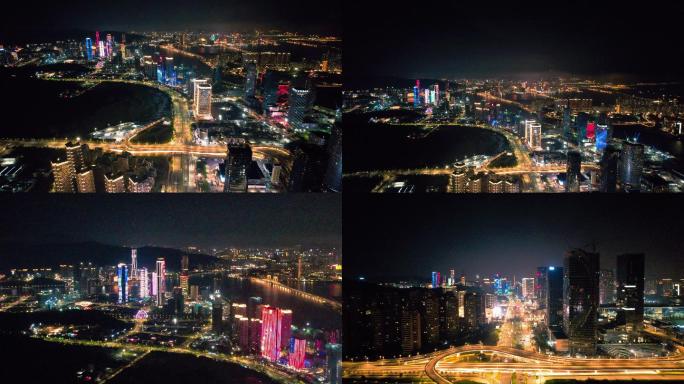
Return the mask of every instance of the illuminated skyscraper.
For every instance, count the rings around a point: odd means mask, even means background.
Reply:
[[[600,192],[616,192],[617,188],[618,166],[620,155],[620,151],[612,145],[608,145],[604,151],[600,163]]]
[[[264,306],[262,310],[261,345],[261,355],[266,358],[272,361],[276,361],[280,356],[281,351],[284,345],[283,342],[287,336],[289,341],[292,313],[288,310],[282,310],[278,308],[270,306]]]
[[[100,58],[104,58],[105,56],[105,48],[104,41],[99,41],[98,46],[98,54]]]
[[[292,348],[288,357],[288,364],[292,367],[296,369],[300,369],[304,368],[304,364],[306,347],[306,339],[301,339],[295,338],[293,343]]]
[[[633,335],[638,335],[643,328],[644,308],[644,254],[624,254],[617,256],[617,296],[616,305],[619,310],[618,317],[619,323],[624,324],[627,331]]]
[[[150,288],[149,283],[150,285],[149,278],[147,268],[144,267],[139,270],[138,271],[138,278],[140,286],[140,298],[146,298],[150,296]]]
[[[255,62],[248,62],[245,68],[245,81],[244,85],[245,95],[245,99],[251,98],[255,96],[256,83],[257,75],[257,68]]]
[[[418,80],[416,80],[416,84],[413,88],[414,107],[417,108],[420,106],[420,81]]]
[[[106,51],[106,55],[108,59],[111,59],[112,55],[112,49],[113,43],[111,34],[107,34],[106,37],[106,48],[105,46]]]
[[[639,191],[641,188],[641,178],[643,170],[644,156],[644,145],[642,144],[630,141],[625,141],[622,147],[622,151],[620,161],[620,182],[624,191]]]
[[[120,45],[120,52],[122,60],[126,59],[126,53],[125,42],[126,44],[125,37],[125,33],[122,33]]]
[[[591,356],[596,353],[599,298],[599,254],[589,252],[579,249],[575,249],[566,253],[564,260],[564,290],[563,317],[564,331],[568,337],[570,353]]]
[[[521,283],[522,291],[522,295],[525,299],[532,298],[534,297],[535,291],[534,293],[535,279],[533,278],[522,278]]]
[[[289,96],[289,100],[288,121],[289,125],[296,129],[302,129],[305,116],[309,109],[311,102],[311,92],[309,89],[292,87]]]
[[[614,275],[613,270],[607,269],[603,269],[600,271],[599,290],[599,301],[600,305],[613,304],[615,300],[615,294],[616,284]]]
[[[158,291],[158,277],[156,272],[152,272],[151,275],[151,281],[150,288],[151,286],[150,295],[155,297],[156,298]]]
[[[137,249],[133,248],[132,250],[131,248],[131,273],[133,276],[137,276],[138,269],[137,266]]]
[[[158,258],[156,262],[156,273],[157,277],[156,286],[157,290],[156,295],[157,300],[156,301],[158,306],[163,306],[165,303],[165,277],[166,279],[165,270],[165,262],[164,258]]]
[[[212,332],[218,335],[223,333],[223,309],[222,300],[220,296],[214,298],[212,302]]]
[[[181,273],[179,278],[180,282],[180,286],[184,295],[187,296],[189,292],[189,259],[188,255],[183,255],[181,259]]]
[[[548,267],[538,267],[535,276],[535,296],[537,300],[538,304],[538,308],[542,309],[546,308],[547,300],[547,292]]]
[[[212,120],[211,108],[212,100],[211,102],[212,94],[212,87],[208,84],[207,80],[195,80],[194,95],[194,101],[193,105],[195,117],[199,120]]]
[[[86,144],[68,142],[65,146],[67,158],[67,160],[71,163],[74,175],[79,172],[85,169],[87,166],[89,154],[88,147]]]
[[[176,85],[176,74],[173,57],[166,57],[164,61],[164,77],[165,83],[174,86]]]
[[[248,142],[242,138],[230,138],[227,144],[227,155],[225,163],[225,175],[224,192],[247,192],[248,185],[247,182],[247,171],[252,159],[252,151]]]
[[[438,288],[440,285],[441,280],[441,276],[440,272],[433,271],[431,275],[431,283],[433,288]]]
[[[87,61],[91,61],[93,57],[93,48],[92,41],[90,38],[86,38],[85,40],[85,44],[86,56]]]
[[[579,151],[568,151],[567,155],[566,176],[566,181],[565,188],[566,192],[580,192],[581,164],[581,157]]]
[[[117,268],[118,284],[118,303],[122,304],[128,302],[128,266],[124,263],[120,263]]]

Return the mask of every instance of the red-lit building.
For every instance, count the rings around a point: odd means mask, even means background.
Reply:
[[[289,356],[289,362],[288,360],[289,365],[297,369],[302,369],[304,366],[305,355],[306,349],[306,340],[302,339],[294,339],[293,349]]]
[[[288,344],[291,333],[292,314],[291,310],[284,310],[270,306],[265,306],[262,310],[261,339],[261,355],[272,361],[278,360],[280,356],[282,348]]]

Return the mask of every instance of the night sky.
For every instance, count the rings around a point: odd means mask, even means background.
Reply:
[[[0,32],[12,33],[17,30],[31,30],[54,31],[79,29],[88,30],[115,30],[119,31],[142,30],[182,30],[186,29],[222,32],[241,31],[253,31],[256,27],[265,28],[289,29],[304,32],[338,33],[341,29],[341,0],[332,0],[321,2],[310,0],[262,0],[258,1],[236,0],[118,0],[107,2],[88,0],[50,1],[39,5],[34,2],[12,2],[13,13],[4,17]]]
[[[101,195],[26,195],[3,197],[0,201],[2,212],[0,216],[0,246],[5,242],[52,243],[94,241],[112,245],[127,245],[134,246],[151,245],[172,247],[197,246],[205,247],[250,246],[341,246],[341,199],[339,195],[327,194],[257,195],[176,195],[162,194],[105,196]]]
[[[447,272],[451,268],[472,278],[476,273],[488,275],[499,273],[505,276],[531,277],[537,266],[561,265],[566,250],[579,247],[589,249],[593,241],[601,257],[601,267],[614,268],[615,256],[622,253],[646,253],[646,276],[684,278],[684,228],[681,215],[684,210],[684,200],[674,195],[516,195],[451,195],[377,196],[345,194],[344,199],[344,214],[345,278],[401,276],[429,279],[431,271]]]
[[[353,88],[362,86],[366,76],[393,76],[413,78],[451,78],[508,76],[525,77],[550,71],[608,78],[625,75],[636,75],[637,79],[682,80],[681,55],[684,44],[681,21],[684,16],[684,3],[658,0],[632,5],[628,2],[612,0],[590,1],[433,1],[413,2],[416,6],[403,6],[394,1],[382,0],[372,2],[350,2],[345,5],[345,14],[354,14],[353,21],[345,23],[345,72],[349,80],[346,85]]]

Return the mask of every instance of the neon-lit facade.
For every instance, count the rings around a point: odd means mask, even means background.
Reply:
[[[158,306],[164,306],[165,282],[165,260],[162,258],[158,258],[156,262],[157,292],[156,296],[157,300],[156,301]]]
[[[271,306],[265,306],[262,310],[261,339],[261,355],[266,358],[272,361],[276,361],[279,359],[283,346],[288,344],[291,331],[292,312],[289,310],[284,310]]]
[[[124,303],[128,302],[128,266],[124,263],[120,263],[117,268],[118,286],[118,303]]]
[[[292,345],[288,359],[288,363],[292,368],[300,369],[304,368],[305,355],[306,349],[306,340],[300,339],[294,339]]]
[[[86,38],[85,41],[86,59],[89,61],[91,61],[93,57],[93,48],[92,41],[90,38]]]
[[[441,279],[441,275],[440,272],[432,272],[431,279],[433,289],[434,288],[436,288],[440,286]]]
[[[140,287],[139,291],[140,295],[140,298],[146,298],[150,296],[150,292],[148,274],[147,268],[141,268],[138,272],[138,278]]]

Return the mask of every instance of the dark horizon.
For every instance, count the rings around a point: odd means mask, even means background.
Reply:
[[[152,1],[144,2],[124,0],[116,2],[116,6],[105,7],[94,1],[76,0],[67,3],[51,2],[37,6],[32,3],[13,4],[13,17],[7,17],[0,29],[0,43],[13,35],[39,32],[43,33],[78,30],[123,31],[181,31],[186,30],[214,32],[249,32],[259,29],[273,29],[305,33],[336,34],[341,33],[341,2],[336,0],[330,5],[324,6],[310,0],[296,0],[288,2],[268,0],[256,3],[239,0],[199,0],[190,2],[179,0]]]
[[[552,196],[535,194],[498,196],[485,195],[452,197],[447,195],[422,196],[416,195],[409,200],[402,196],[345,196],[345,205],[354,206],[353,212],[345,209],[345,279],[363,277],[371,278],[416,277],[428,281],[431,271],[445,272],[454,267],[458,276],[463,272],[470,281],[477,274],[490,277],[496,273],[512,278],[532,277],[538,266],[562,266],[564,253],[573,248],[591,249],[593,242],[601,256],[601,268],[613,269],[617,254],[642,253],[646,254],[646,277],[684,277],[684,259],[680,256],[684,229],[680,224],[679,212],[684,208],[679,197],[618,195]]]
[[[223,247],[286,247],[299,245],[341,248],[341,197],[330,194],[310,196],[302,194],[276,196],[196,195],[171,196],[162,194],[109,196],[105,195],[52,195],[25,195],[2,199],[3,213],[0,219],[0,245],[18,243],[36,244],[93,242],[119,246],[155,246],[173,248],[195,246],[204,248]]]
[[[684,14],[684,7],[681,3],[657,1],[637,10],[615,0],[595,3],[584,1],[555,3],[553,8],[541,1],[517,3],[490,2],[484,3],[422,3],[416,7],[392,6],[386,1],[348,4],[344,12],[355,15],[354,24],[344,29],[345,53],[345,72],[350,80],[346,86],[358,88],[355,79],[364,77],[393,76],[404,78],[460,79],[465,78],[518,77],[525,74],[532,77],[550,73],[619,79],[626,77],[643,80],[683,80],[683,75],[677,56],[684,45],[678,25]]]

